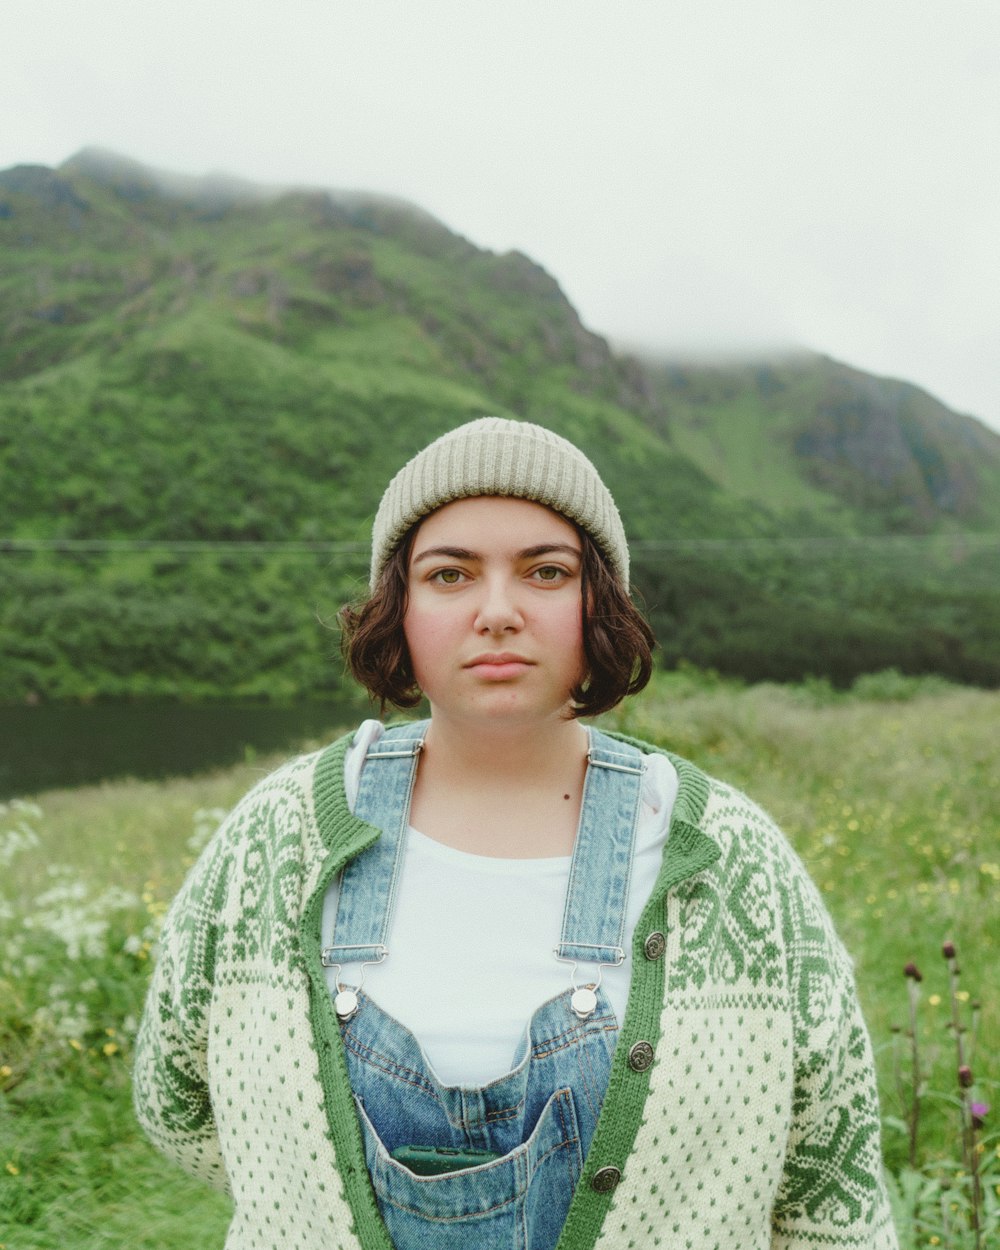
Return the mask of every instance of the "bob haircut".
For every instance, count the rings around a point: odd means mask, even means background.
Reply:
[[[623,698],[644,688],[651,677],[654,635],[593,539],[579,527],[575,527],[581,540],[582,632],[587,671],[582,681],[571,692],[570,717],[595,716],[616,706]],[[351,674],[384,709],[388,703],[402,709],[417,706],[422,695],[414,676],[403,627],[407,605],[408,565],[418,521],[403,537],[386,564],[369,599],[342,608],[338,616],[342,631],[341,647]]]

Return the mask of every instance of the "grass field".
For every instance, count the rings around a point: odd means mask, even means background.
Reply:
[[[903,1246],[975,1247],[967,1215],[972,1183],[962,1156],[962,1108],[975,1101],[980,1122],[972,1143],[983,1189],[980,1246],[1000,1234],[1000,990],[996,973],[1000,923],[1000,694],[880,674],[839,695],[819,681],[796,687],[748,687],[685,672],[660,676],[643,696],[608,719],[611,725],[663,744],[750,792],[784,827],[817,881],[856,964],[860,993],[875,1043],[882,1089],[886,1158]],[[187,1178],[148,1148],[131,1119],[129,1084],[130,1052],[161,915],[191,861],[221,815],[276,759],[215,774],[160,783],[123,782],[49,793],[0,807],[0,1250],[222,1247],[228,1216],[227,1201]],[[920,1126],[911,1167],[911,1000],[921,1067]],[[973,1083],[961,1096],[952,1013],[956,1013]],[[941,950],[954,942],[962,972],[953,985]],[[918,966],[923,980],[904,977],[907,963]]]

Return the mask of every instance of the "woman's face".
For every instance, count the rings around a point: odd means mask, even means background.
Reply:
[[[411,546],[404,631],[416,680],[437,716],[522,722],[563,716],[572,690],[586,673],[582,640],[581,543],[574,526],[549,508],[530,501],[489,496],[456,501],[438,509],[421,523]]]

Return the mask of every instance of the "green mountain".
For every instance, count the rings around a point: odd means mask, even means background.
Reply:
[[[758,503],[808,532],[818,525],[827,533],[921,533],[950,530],[1000,530],[1000,436],[974,419],[954,413],[924,391],[905,382],[879,378],[821,356],[802,354],[782,359],[729,366],[688,366],[647,361],[646,372],[657,406],[666,413],[666,426],[675,447],[698,464],[714,482],[737,498]]]
[[[0,699],[162,695],[287,697],[334,688],[339,675],[330,620],[363,583],[370,518],[389,475],[430,438],[478,414],[495,413],[539,421],[587,447],[618,500],[636,551],[637,574],[670,664],[684,659],[755,677],[825,674],[839,681],[888,664],[976,681],[999,682],[995,554],[985,535],[1000,523],[1000,439],[908,386],[880,381],[818,357],[726,369],[654,364],[618,354],[584,326],[553,278],[522,254],[482,251],[411,205],[370,195],[252,187],[229,179],[182,179],[88,149],[56,169],[21,165],[0,175],[0,547]]]

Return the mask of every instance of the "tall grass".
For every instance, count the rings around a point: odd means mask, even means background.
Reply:
[[[669,747],[750,792],[785,828],[819,885],[856,964],[860,991],[876,1048],[883,1102],[885,1153],[903,1246],[973,1247],[968,1158],[962,1159],[969,1105],[996,1107],[1000,1059],[1000,994],[996,978],[1000,882],[1000,695],[883,674],[842,695],[820,681],[796,687],[742,686],[700,673],[661,674],[645,694],[607,719],[610,724]],[[162,783],[124,782],[45,794],[0,808],[0,1250],[209,1247],[223,1245],[229,1204],[156,1156],[133,1125],[129,1091],[130,1054],[160,919],[176,887],[219,817],[276,759],[208,775]],[[973,1145],[982,1194],[980,1246],[1000,1233],[998,1109],[980,1114]],[[973,1084],[959,1082],[953,1010],[961,1028]],[[960,957],[949,964],[940,951],[953,942]],[[921,980],[903,976],[908,963],[921,969]],[[915,1099],[919,1106],[916,1148],[912,1134]]]

